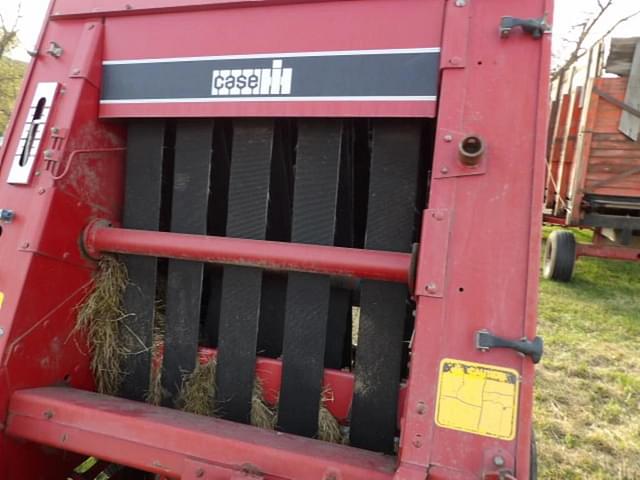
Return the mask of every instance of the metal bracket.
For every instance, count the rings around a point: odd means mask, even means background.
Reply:
[[[229,468],[200,461],[193,459],[185,459],[184,469],[182,477],[182,480],[263,480],[264,476],[254,467],[250,465],[242,465],[239,469]]]
[[[101,83],[102,67],[103,34],[104,28],[102,24],[98,22],[89,22],[85,24],[72,64],[72,68],[69,74],[69,78],[77,78],[86,80],[97,88],[100,88]]]
[[[46,53],[52,56],[52,57],[57,58],[61,57],[64,51],[62,47],[57,43],[55,41],[51,41],[47,50],[45,53]]]
[[[536,337],[531,341],[525,338],[515,341],[496,336],[487,330],[481,330],[476,333],[476,349],[483,351],[487,351],[493,348],[506,348],[511,349],[531,358],[534,364],[540,363],[543,353],[543,341],[541,337]]]
[[[418,257],[418,267],[414,292],[416,296],[425,296],[439,298],[444,298],[448,255],[448,247],[451,219],[450,211],[446,209],[429,209],[424,212],[421,238],[425,238],[430,240],[420,245]]]
[[[487,169],[487,153],[483,151],[483,154],[477,157],[474,165],[465,163],[461,157],[460,149],[463,141],[470,136],[452,130],[440,129],[438,132],[437,141],[441,143],[439,156],[442,160],[439,168],[433,172],[433,177],[437,179],[477,175],[485,174]]]
[[[542,38],[543,34],[551,30],[550,26],[546,21],[546,16],[539,19],[524,19],[507,16],[501,18],[500,29],[500,36],[503,38],[508,38],[514,28],[519,27],[526,33],[532,35],[533,38],[538,39]]]

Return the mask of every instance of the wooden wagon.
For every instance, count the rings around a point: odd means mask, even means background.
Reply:
[[[544,222],[571,227],[589,228],[593,230],[592,244],[577,244],[574,235],[568,230],[554,230],[546,246],[544,277],[567,282],[572,278],[576,257],[590,256],[624,260],[640,260],[640,38],[613,39],[608,60],[604,66],[604,45],[597,45],[590,54],[585,80],[580,83],[576,69],[558,80],[552,110],[549,134]]]

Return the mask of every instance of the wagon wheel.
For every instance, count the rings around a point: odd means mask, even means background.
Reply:
[[[543,276],[547,279],[563,282],[568,282],[572,279],[576,258],[576,242],[575,237],[572,232],[559,230],[551,233],[546,243],[544,258]]]

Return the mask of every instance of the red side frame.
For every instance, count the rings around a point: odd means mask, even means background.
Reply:
[[[271,51],[280,43],[280,51],[398,48],[441,46],[441,81],[437,110],[421,110],[411,104],[330,105],[336,116],[438,116],[429,202],[425,211],[414,291],[417,307],[410,378],[402,402],[400,451],[393,470],[379,476],[400,479],[474,479],[496,475],[493,458],[499,454],[520,480],[529,478],[534,370],[531,360],[508,350],[476,351],[473,334],[482,328],[513,339],[535,336],[544,166],[550,38],[535,39],[517,29],[508,39],[499,37],[500,17],[551,18],[552,0],[511,1],[377,0],[308,1],[172,0],[106,1],[56,0],[40,43],[40,53],[30,70],[2,152],[0,171],[0,207],[15,210],[16,218],[9,224],[3,224],[0,239],[0,290],[4,298],[0,308],[0,422],[13,433],[0,435],[0,478],[62,478],[78,457],[69,454],[51,455],[41,447],[15,437],[43,440],[59,428],[41,415],[41,397],[24,393],[8,408],[14,391],[60,384],[92,390],[88,348],[73,331],[75,307],[90,288],[94,263],[78,247],[85,227],[98,217],[117,223],[121,213],[124,132],[120,123],[100,117],[153,116],[158,112],[143,108],[111,112],[99,107],[101,61],[108,58],[172,57],[216,54],[207,45],[236,53]],[[521,380],[518,431],[515,441],[505,441],[436,427],[434,417],[439,363],[445,357],[517,369]],[[59,82],[62,88],[54,106],[29,184],[12,186],[6,181],[37,82]],[[314,454],[331,455],[332,478],[363,478],[348,462],[366,462],[370,454],[305,440],[291,460],[286,478],[308,478]],[[231,19],[224,42],[207,42],[207,32],[196,28],[178,42],[157,30],[166,22],[188,19],[198,25],[215,10]],[[314,106],[276,104],[174,111],[174,115],[319,115]],[[136,444],[100,443],[102,439],[77,428],[75,442],[91,453],[101,444],[106,456],[135,465]],[[457,142],[466,134],[481,135],[488,148],[477,168],[460,166]],[[271,463],[272,446],[258,443],[244,453],[247,463]],[[134,415],[130,423],[109,428],[131,428],[137,434],[154,427],[153,415]],[[191,440],[186,416],[173,432],[176,442]],[[59,59],[43,53],[51,40],[63,46],[65,52]],[[73,151],[91,151],[78,157],[65,176],[58,179]],[[27,412],[41,421],[11,424],[15,414]],[[224,423],[235,435],[248,436],[251,428]],[[175,461],[175,452],[164,451],[158,461]],[[80,414],[83,406],[66,403],[64,409]],[[291,441],[268,437],[283,449]],[[372,461],[373,469],[389,463]]]

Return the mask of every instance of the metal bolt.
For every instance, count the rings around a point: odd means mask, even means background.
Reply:
[[[30,244],[28,241],[26,241],[22,243],[21,248],[24,249],[25,249],[29,248]]]
[[[449,171],[448,167],[444,166],[445,167],[442,167],[440,171],[441,171],[442,174],[447,174]]]
[[[48,149],[44,151],[44,158],[48,160],[53,159],[54,154],[53,150],[49,149]]]
[[[44,412],[43,415],[47,420],[51,419],[54,415],[52,411],[48,410]]]
[[[493,459],[494,465],[498,467],[503,467],[505,464],[505,460],[502,456],[498,455],[496,455]]]
[[[452,57],[449,61],[450,64],[454,65],[458,65],[461,63],[462,59],[459,57]]]
[[[204,477],[205,471],[204,473],[204,469],[200,468],[196,470],[195,475],[197,478],[201,478]]]
[[[0,327],[0,336],[1,338],[4,334],[5,333],[4,328]]]
[[[449,143],[453,141],[453,136],[449,134],[445,134],[443,138],[445,142]]]
[[[426,288],[427,292],[432,293],[436,293],[437,289],[437,285],[435,283],[431,282],[426,286]]]
[[[38,190],[38,194],[41,195],[45,193],[47,191],[43,188],[39,188]]]
[[[424,402],[421,401],[417,403],[416,412],[416,413],[420,415],[424,415],[426,411],[426,406]]]
[[[15,217],[15,213],[13,210],[7,209],[0,209],[0,221],[8,223],[11,223]]]
[[[52,135],[54,135],[54,136],[59,134],[60,133],[60,129],[57,127],[52,127],[51,130]]]
[[[72,70],[72,74],[74,75],[78,75],[82,72],[81,71],[79,68],[75,68]]]
[[[438,221],[442,221],[444,218],[444,216],[442,212],[439,211],[432,214],[433,218]]]
[[[455,5],[457,7],[465,7],[467,4],[467,0],[456,0]]]

